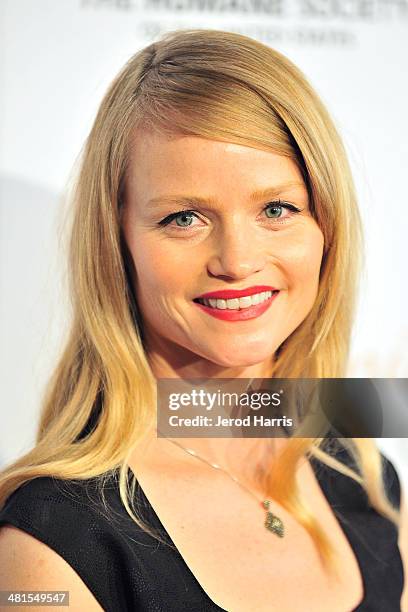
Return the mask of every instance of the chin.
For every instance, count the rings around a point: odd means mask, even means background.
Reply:
[[[230,353],[218,354],[208,358],[209,360],[218,365],[225,367],[233,368],[248,367],[257,365],[263,363],[269,359],[271,359],[274,351],[267,352],[263,351],[256,354],[253,353],[249,354],[247,349],[244,351],[237,351]]]

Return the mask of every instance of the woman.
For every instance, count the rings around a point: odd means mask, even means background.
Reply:
[[[103,101],[86,144],[74,196],[75,208],[70,247],[70,278],[74,317],[68,343],[48,388],[35,448],[3,472],[0,490],[2,590],[68,590],[73,610],[171,610],[294,611],[399,610],[403,586],[402,555],[406,564],[406,519],[401,522],[401,492],[397,472],[371,439],[281,439],[165,438],[155,434],[156,382],[160,379],[341,377],[345,374],[359,269],[360,222],[350,172],[341,141],[323,105],[298,69],[281,54],[245,36],[208,29],[172,32],[132,57],[112,84]]]

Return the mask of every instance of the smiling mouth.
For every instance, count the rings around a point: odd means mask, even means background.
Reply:
[[[273,291],[266,291],[243,297],[230,299],[208,298],[196,298],[192,301],[214,309],[223,310],[243,310],[262,303],[279,293],[278,289]]]

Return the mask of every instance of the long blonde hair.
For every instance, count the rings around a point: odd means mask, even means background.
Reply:
[[[197,29],[170,32],[132,56],[108,88],[82,152],[78,176],[72,193],[73,219],[70,231],[69,273],[72,319],[68,340],[45,392],[35,447],[3,471],[0,482],[0,505],[23,483],[36,477],[51,476],[63,479],[99,478],[102,490],[105,476],[120,468],[120,494],[127,511],[139,525],[157,537],[142,521],[132,506],[133,487],[128,484],[128,459],[154,417],[156,405],[156,384],[143,347],[143,331],[128,272],[129,259],[120,224],[122,197],[132,138],[137,127],[231,142],[271,151],[288,156],[299,165],[309,191],[312,213],[324,235],[324,249],[318,294],[312,310],[299,327],[279,347],[272,376],[284,378],[345,377],[361,262],[362,230],[352,178],[342,142],[322,102],[298,68],[278,52],[246,36],[224,31]],[[295,474],[299,459],[308,453],[360,483],[367,492],[371,505],[397,525],[400,515],[385,494],[380,453],[373,439],[342,440],[355,458],[359,474],[322,450],[322,438],[293,438],[286,447],[268,478],[269,494],[295,516],[312,537],[324,561],[333,569],[336,560],[330,541],[298,493]]]

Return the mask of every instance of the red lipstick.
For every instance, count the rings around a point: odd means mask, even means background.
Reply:
[[[237,309],[219,308],[213,308],[197,301],[193,300],[194,304],[204,312],[216,318],[227,321],[243,321],[255,318],[261,316],[271,305],[275,298],[276,299],[280,292],[279,290],[273,289],[272,295],[258,304],[250,305],[252,306]],[[232,294],[230,293],[232,292],[224,291],[218,293],[214,292],[218,299],[226,299],[222,297],[218,298],[218,295]],[[246,293],[245,295],[251,295],[258,292],[258,288],[250,294]],[[268,287],[267,291],[272,291]],[[239,293],[238,291],[233,293]]]
[[[263,286],[253,286],[245,289],[237,290],[224,290],[208,292],[198,296],[194,299],[200,298],[201,299],[207,298],[222,299],[230,299],[243,297],[248,296],[266,291],[277,291],[275,287],[261,285]]]

